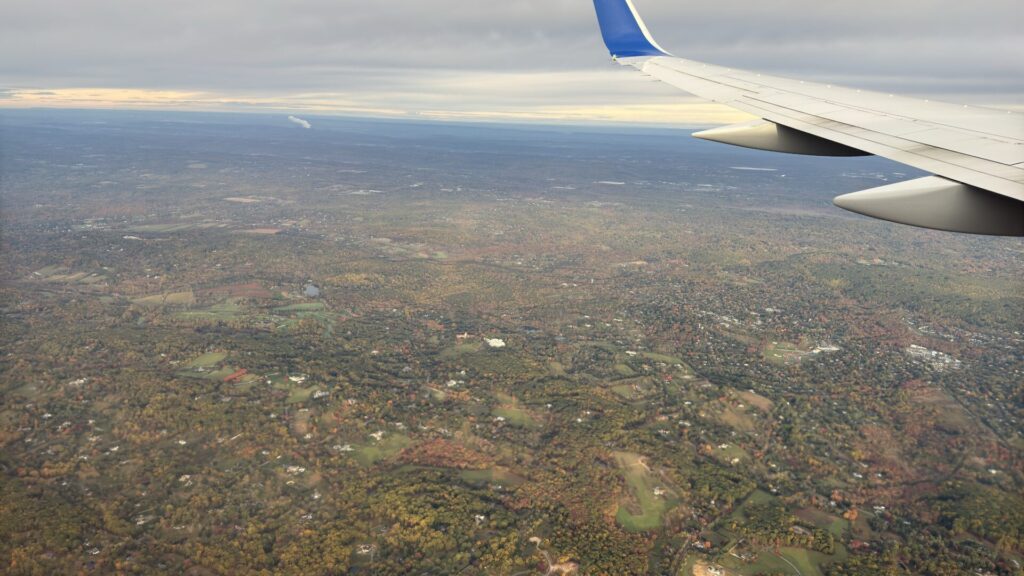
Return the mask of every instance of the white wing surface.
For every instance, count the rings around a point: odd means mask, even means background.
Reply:
[[[763,120],[696,133],[695,137],[763,150],[827,156],[879,155],[931,173],[935,176],[841,196],[834,201],[839,207],[890,221],[943,230],[982,234],[1024,236],[1024,117],[1018,114],[912,98],[777,77],[674,57],[656,44],[630,0],[594,0],[604,41],[615,60],[687,92],[758,116]]]

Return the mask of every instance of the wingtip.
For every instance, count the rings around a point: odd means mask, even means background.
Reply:
[[[666,56],[670,54],[659,46],[650,33],[639,14],[630,0],[593,0],[603,38],[609,52],[613,58],[623,58],[645,56]]]

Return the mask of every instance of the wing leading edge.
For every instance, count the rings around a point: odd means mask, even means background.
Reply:
[[[763,120],[696,133],[698,138],[770,151],[828,156],[878,155],[936,174],[930,177],[841,196],[834,202],[842,208],[877,218],[927,228],[976,234],[1024,236],[1024,119],[1021,115],[781,78],[674,57],[657,44],[630,0],[594,0],[602,36],[614,60],[697,96],[756,115]]]

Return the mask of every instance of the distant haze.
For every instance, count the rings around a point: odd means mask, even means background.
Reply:
[[[466,119],[670,122],[698,124],[728,121],[739,115],[652,83],[611,63],[600,39],[590,0],[373,0],[299,0],[274,2],[185,0],[4,0],[0,5],[0,106],[38,106],[264,110]],[[863,0],[855,2],[719,0],[715,2],[636,0],[658,42],[678,55],[785,75],[997,107],[1024,108],[1024,47],[1019,0],[988,0],[981,5],[950,0]]]

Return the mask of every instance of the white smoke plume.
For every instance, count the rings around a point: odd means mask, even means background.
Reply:
[[[288,120],[306,129],[311,129],[311,123],[303,119],[293,116],[288,116]]]

